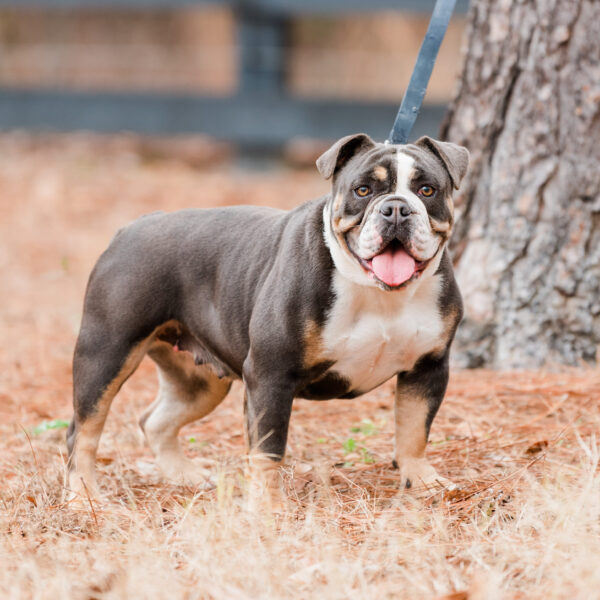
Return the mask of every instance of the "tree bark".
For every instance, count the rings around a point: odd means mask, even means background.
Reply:
[[[452,245],[458,281],[464,296],[466,312],[454,349],[455,364],[471,367],[515,368],[545,365],[594,363],[600,342],[600,0],[471,0],[463,71],[441,133],[442,138],[466,146],[471,152],[470,171],[456,201],[456,222]]]

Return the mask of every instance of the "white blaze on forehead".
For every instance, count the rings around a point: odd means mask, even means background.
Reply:
[[[404,198],[408,202],[410,209],[427,219],[428,217],[427,209],[421,199],[410,190],[410,182],[414,174],[414,158],[404,153],[398,148],[396,156],[397,180],[395,194]]]
[[[403,194],[407,191],[411,193],[408,186],[414,171],[414,159],[410,156],[402,152],[398,148],[396,155],[397,182],[396,185],[396,194]]]

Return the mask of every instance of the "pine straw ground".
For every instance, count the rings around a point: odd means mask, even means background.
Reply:
[[[145,363],[116,399],[100,448],[99,475],[106,502],[77,511],[62,503],[65,450],[60,420],[70,418],[70,359],[79,320],[85,281],[93,262],[118,227],[139,214],[160,208],[252,202],[290,207],[327,189],[313,172],[243,173],[223,164],[208,168],[216,150],[187,144],[148,144],[124,137],[57,136],[41,138],[3,134],[0,138],[0,240],[0,289],[2,293],[0,367],[0,597],[4,598],[429,598],[600,598],[600,483],[597,435],[600,430],[600,372],[591,370],[510,373],[454,372],[446,399],[433,426],[428,454],[436,468],[461,486],[454,492],[397,492],[398,475],[390,465],[393,435],[392,384],[387,384],[361,400],[295,404],[285,481],[288,497],[285,513],[277,516],[249,514],[244,507],[243,447],[240,386],[203,422],[187,427],[181,438],[190,455],[210,460],[218,486],[206,493],[161,482],[148,449],[140,441],[135,420],[157,389],[152,365]]]

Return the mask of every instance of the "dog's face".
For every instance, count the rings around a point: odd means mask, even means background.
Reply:
[[[427,137],[420,138],[415,144],[395,145],[376,143],[365,134],[355,134],[341,139],[317,160],[317,167],[325,178],[333,177],[331,199],[325,210],[325,231],[329,247],[337,267],[354,281],[367,285],[375,285],[385,290],[399,289],[418,279],[427,270],[437,268],[444,247],[451,233],[453,222],[452,191],[458,188],[468,166],[468,153],[466,149],[451,143],[435,141]]]

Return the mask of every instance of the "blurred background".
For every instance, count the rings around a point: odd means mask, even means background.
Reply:
[[[102,132],[127,131],[150,135],[197,134],[232,143],[241,151],[278,153],[295,146],[300,155],[308,140],[329,140],[362,130],[381,140],[387,136],[407,84],[434,5],[434,0],[215,0],[211,1],[159,0],[0,0],[0,128],[45,131],[88,130]],[[436,134],[460,67],[460,48],[467,2],[460,0],[441,50],[414,135]]]

